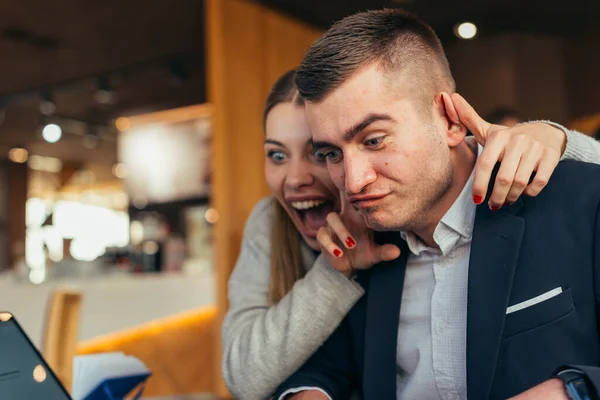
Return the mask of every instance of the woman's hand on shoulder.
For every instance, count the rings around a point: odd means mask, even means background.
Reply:
[[[326,217],[327,225],[319,229],[317,236],[323,254],[330,266],[349,277],[357,270],[367,269],[380,262],[393,260],[400,256],[400,250],[397,246],[390,244],[378,245],[374,240],[373,231],[367,227],[362,216],[348,203],[343,200],[341,213],[332,212]]]

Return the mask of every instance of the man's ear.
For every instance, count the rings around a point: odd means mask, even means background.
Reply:
[[[446,130],[448,141],[448,145],[453,148],[463,142],[467,132],[466,127],[461,123],[450,95],[445,92],[441,92],[436,98],[436,102],[440,102],[440,107],[447,121]]]

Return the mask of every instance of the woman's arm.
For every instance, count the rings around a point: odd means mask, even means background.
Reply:
[[[566,134],[566,147],[561,159],[569,159],[591,163],[600,164],[600,141],[597,141],[586,135],[576,131],[566,129],[559,125],[551,123],[551,124],[564,130]]]
[[[223,324],[223,373],[227,386],[235,397],[246,400],[267,398],[279,385],[302,365],[332,333],[355,303],[364,293],[361,287],[327,265],[319,256],[313,267],[278,304],[270,306],[268,300],[270,272],[270,201],[263,200],[255,209],[246,226],[241,253],[229,282],[229,296],[230,308]]]

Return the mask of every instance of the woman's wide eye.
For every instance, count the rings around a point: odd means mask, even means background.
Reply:
[[[316,150],[313,152],[313,156],[316,161],[322,163],[326,162],[327,155],[321,151],[320,150]]]
[[[267,153],[268,158],[270,158],[273,162],[278,163],[285,161],[286,157],[285,153],[281,151],[277,150],[272,150]]]

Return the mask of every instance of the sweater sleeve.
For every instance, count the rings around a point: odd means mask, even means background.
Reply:
[[[574,131],[567,131],[567,143],[565,151],[563,155],[563,159],[570,159],[592,163],[596,164],[600,164],[600,142],[584,134]]]
[[[537,122],[544,122],[548,124],[564,131],[566,135],[567,143],[563,154],[561,160],[569,159],[577,161],[581,161],[596,164],[600,164],[600,141],[597,141],[590,137],[582,133],[572,130],[570,130],[559,124],[549,121],[535,121]]]
[[[280,302],[269,306],[268,296],[270,273],[270,245],[269,236],[271,199],[258,203],[246,225],[241,252],[229,282],[229,299],[230,307],[223,324],[223,356],[222,365],[225,382],[233,395],[241,400],[266,399],[277,387],[303,364],[331,334],[364,292],[361,287],[327,265],[320,255],[311,269]]]

